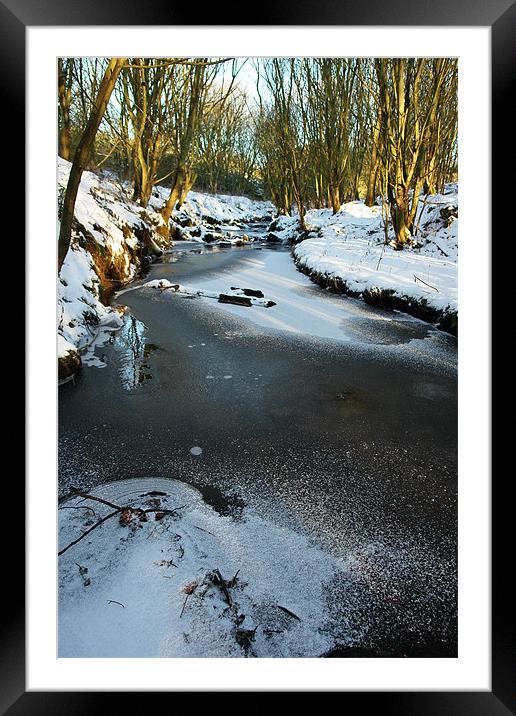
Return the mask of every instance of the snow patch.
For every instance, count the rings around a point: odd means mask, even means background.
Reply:
[[[249,197],[217,194],[207,194],[191,190],[180,210],[175,214],[175,218],[180,220],[188,217],[196,224],[202,223],[202,219],[208,219],[215,224],[246,223],[254,221],[263,221],[271,218],[275,211],[275,207],[270,201],[256,200]],[[161,208],[166,201],[170,190],[162,186],[155,186],[149,205],[154,208]]]
[[[175,480],[146,479],[115,482],[94,489],[95,496],[129,509],[110,518],[59,556],[59,657],[317,657],[332,647],[332,638],[323,632],[326,609],[324,586],[346,569],[344,564],[292,530],[272,524],[250,511],[238,521],[215,512],[194,488]],[[59,511],[59,543],[61,551],[113,510],[113,507],[77,496],[63,502]]]
[[[421,197],[417,215],[419,231],[415,238],[417,245],[398,251],[388,244],[384,246],[384,232],[380,206],[367,207],[361,200],[344,204],[335,216],[330,209],[314,210],[306,213],[307,224],[318,233],[317,237],[304,240],[294,247],[293,256],[302,268],[332,280],[342,281],[350,292],[357,294],[385,290],[406,301],[417,301],[437,311],[458,312],[458,220],[451,215],[447,221],[441,217],[441,210],[458,206],[457,185],[448,185],[446,194]]]

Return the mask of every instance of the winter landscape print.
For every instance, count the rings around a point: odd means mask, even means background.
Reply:
[[[57,64],[58,147],[57,170],[58,238],[57,325],[59,395],[58,528],[58,657],[199,657],[204,658],[457,657],[457,460],[458,204],[457,61],[452,58],[390,58],[62,57]]]

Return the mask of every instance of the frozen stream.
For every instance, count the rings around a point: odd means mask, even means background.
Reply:
[[[233,249],[189,244],[175,245],[139,284],[158,278],[205,291],[225,292],[232,287],[258,289],[277,304],[271,308],[225,305],[211,299],[140,287],[123,293],[116,301],[128,307],[124,327],[95,353],[102,368],[85,366],[77,380],[59,389],[59,476],[61,497],[76,487],[95,493],[95,486],[116,499],[115,481],[160,477],[197,487],[210,511],[203,524],[218,537],[217,560],[224,559],[224,533],[227,537],[228,568],[247,569],[262,584],[269,569],[272,585],[281,583],[273,553],[288,554],[315,584],[302,586],[297,570],[284,572],[298,595],[306,595],[307,612],[313,620],[312,634],[300,626],[299,637],[307,648],[287,647],[297,640],[258,639],[255,656],[310,656],[332,647],[340,656],[455,656],[456,648],[457,406],[456,339],[404,314],[389,312],[323,291],[295,269],[287,249],[257,243]],[[184,643],[169,635],[166,645],[147,644],[145,655],[190,655]],[[62,652],[74,656],[75,643],[61,636]],[[67,600],[62,608],[70,624],[77,615]],[[210,644],[210,655],[222,656],[227,653]],[[86,605],[81,612],[89,620],[92,612]],[[217,513],[227,527],[217,529]],[[268,537],[260,542],[257,524]],[[78,557],[69,549],[70,565]],[[236,649],[226,655],[245,655]]]

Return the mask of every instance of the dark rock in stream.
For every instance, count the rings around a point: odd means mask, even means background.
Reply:
[[[282,218],[284,217],[280,216],[273,220],[269,226],[268,229],[269,232],[273,232],[278,230],[281,229]]]
[[[179,213],[174,215],[174,221],[182,227],[191,227],[195,225],[195,224],[191,217],[186,214]]]
[[[275,234],[271,232],[270,231],[267,235],[266,240],[269,243],[282,243],[282,239]]]
[[[246,306],[251,306],[251,299],[246,297],[238,296],[233,296],[225,294],[220,294],[217,302],[223,303],[239,305]]]
[[[259,290],[240,288],[231,286],[230,289],[233,291],[238,290],[242,291],[245,295],[246,296],[251,296],[259,298],[263,298],[264,296],[263,292]]]

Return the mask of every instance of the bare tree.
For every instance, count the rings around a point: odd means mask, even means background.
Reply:
[[[441,112],[447,98],[446,80],[456,72],[456,60],[441,58],[433,60],[400,58],[402,59],[375,59],[375,69],[377,78],[380,125],[380,143],[382,155],[383,170],[387,177],[387,196],[397,248],[401,248],[410,241],[420,194],[425,182],[434,172],[437,153]]]
[[[195,181],[197,174],[193,165],[199,138],[199,131],[209,91],[222,64],[228,61],[227,59],[213,60],[206,58],[199,58],[183,63],[182,84],[180,93],[171,92],[168,108],[173,138],[172,143],[175,154],[175,167],[172,173],[171,191],[161,211],[165,224],[166,237],[169,235],[169,223],[173,210],[183,202]],[[226,95],[231,89],[231,83]]]
[[[89,117],[74,155],[63,203],[60,230],[58,244],[58,271],[60,270],[69,249],[74,211],[77,194],[83,172],[88,163],[97,131],[104,114],[115,84],[127,58],[111,58],[105,71],[94,103]]]
[[[198,154],[195,160],[199,176],[205,188],[214,193],[218,191],[230,191],[238,193],[246,193],[255,174],[258,153],[254,129],[255,120],[248,107],[248,98],[244,92],[236,92],[224,101],[220,101],[220,90],[209,92],[199,130]]]
[[[356,70],[353,60],[341,59],[320,58],[304,64],[309,82],[307,86],[308,93],[307,102],[302,104],[311,108],[312,120],[316,134],[320,139],[319,145],[320,149],[319,162],[323,179],[327,185],[329,200],[334,214],[340,210],[342,193],[346,191],[346,184],[349,180],[351,152],[350,147],[350,114]]]
[[[268,108],[264,107],[265,115],[265,131],[269,133],[275,155],[272,162],[270,153],[271,141],[266,141],[262,146],[262,151],[269,154],[269,175],[279,174],[282,197],[278,199],[280,206],[289,201],[291,195],[298,210],[300,230],[306,231],[305,215],[306,208],[308,152],[307,119],[302,107],[302,61],[294,58],[274,58],[263,62],[263,75],[271,97],[271,102]]]
[[[58,153],[64,160],[70,160],[71,156],[71,119],[70,114],[72,91],[73,74],[74,62],[73,58],[58,58],[58,86],[59,120]]]
[[[165,112],[167,95],[170,88],[170,75],[174,66],[168,66],[160,61],[153,63],[149,58],[133,58],[127,71],[123,73],[123,107],[129,118],[132,126],[132,131],[125,130],[124,135],[125,141],[129,143],[133,172],[134,189],[133,199],[138,201],[143,207],[147,206],[155,182],[157,178],[158,165],[168,144],[165,133]]]

